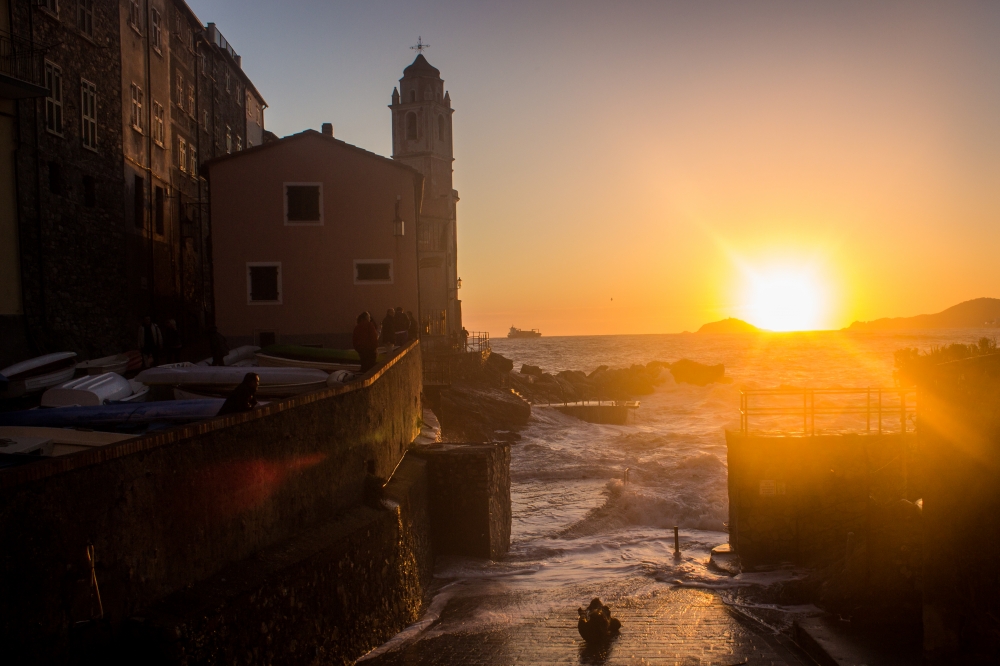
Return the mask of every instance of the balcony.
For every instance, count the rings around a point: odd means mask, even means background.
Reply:
[[[35,47],[29,42],[0,30],[0,98],[15,99],[45,96],[48,92],[44,86],[44,51]]]

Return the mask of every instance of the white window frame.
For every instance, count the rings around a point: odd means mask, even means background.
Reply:
[[[179,71],[175,73],[176,95],[176,106],[183,110],[184,108],[185,93],[184,82],[184,75]]]
[[[231,127],[227,125],[226,128],[225,141],[226,151],[227,155],[232,153],[232,132]]]
[[[189,115],[193,118],[195,117],[196,110],[195,91],[195,87],[193,83],[189,83],[187,89],[187,99],[188,111]]]
[[[45,82],[48,93],[45,99],[45,123],[47,132],[63,137],[65,121],[63,113],[63,80],[61,67],[47,60],[44,64],[45,70]]]
[[[284,182],[282,186],[282,192],[284,216],[284,226],[324,226],[325,218],[324,205],[323,182]],[[288,216],[288,199],[287,188],[290,186],[318,186],[319,190],[319,221],[289,221]]]
[[[129,23],[132,29],[136,31],[140,36],[142,33],[142,28],[141,9],[139,0],[130,0],[129,13]]]
[[[353,261],[352,274],[354,285],[377,285],[394,284],[394,265],[392,259],[356,259]],[[359,280],[357,276],[358,275],[357,268],[358,264],[377,264],[383,264],[387,263],[389,266],[389,274],[390,276],[388,280]]]
[[[162,43],[162,20],[160,12],[155,8],[151,10],[151,31],[150,40],[153,50],[162,55],[161,47]]]
[[[246,276],[246,293],[248,305],[283,305],[283,289],[282,262],[247,262],[245,274]],[[277,279],[278,299],[275,301],[252,300],[252,290],[251,267],[277,267]]]
[[[197,157],[197,153],[193,147],[194,143],[189,145],[188,156],[189,166],[188,171],[190,176],[194,179],[198,179]]]
[[[157,102],[153,102],[153,126],[152,131],[153,137],[153,141],[161,148],[165,147],[164,107]]]
[[[83,148],[97,152],[97,89],[95,84],[85,79],[81,79],[81,139]]]
[[[188,161],[187,143],[185,139],[181,137],[178,137],[178,154],[177,161],[178,167],[181,172],[187,172],[187,159]]]
[[[143,133],[142,117],[143,105],[144,101],[142,88],[133,82],[131,85],[131,103],[130,120],[132,128],[141,134]]]
[[[94,34],[94,19],[93,0],[77,0],[77,26],[80,31],[89,38],[93,38]]]
[[[243,146],[242,139],[243,138],[238,135],[236,137],[236,151],[239,152],[243,150]]]

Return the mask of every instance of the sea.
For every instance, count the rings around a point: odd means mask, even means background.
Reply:
[[[509,556],[497,562],[455,558],[437,562],[434,597],[423,619],[378,651],[449,632],[486,632],[526,614],[546,615],[546,604],[562,603],[577,590],[584,604],[589,583],[598,579],[620,604],[633,590],[648,589],[648,583],[725,592],[749,586],[765,587],[797,573],[790,569],[733,576],[709,566],[711,548],[727,542],[728,501],[725,431],[739,429],[741,389],[894,387],[894,353],[901,348],[928,349],[957,342],[969,343],[998,335],[995,328],[871,333],[841,331],[746,335],[702,334],[545,337],[534,339],[494,339],[491,348],[514,362],[515,371],[527,362],[553,374],[563,370],[591,371],[601,365],[620,367],[686,358],[707,364],[725,364],[727,382],[700,386],[676,383],[667,371],[652,395],[641,396],[633,423],[622,426],[589,424],[551,409],[535,408],[529,423],[511,449],[512,538]],[[462,613],[449,615],[445,610],[462,599],[508,599],[508,603],[467,603]],[[674,557],[674,526],[678,527],[682,556]]]

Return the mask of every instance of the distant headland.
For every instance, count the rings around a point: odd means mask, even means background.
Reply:
[[[966,301],[934,314],[927,314],[908,317],[882,318],[867,322],[854,321],[846,330],[863,332],[878,331],[953,328],[973,328],[1000,324],[1000,299],[984,297]]]
[[[766,331],[740,319],[734,318],[729,318],[705,324],[698,329],[697,333],[760,333]]]

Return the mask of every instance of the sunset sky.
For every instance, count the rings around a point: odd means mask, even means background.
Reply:
[[[243,66],[269,104],[265,125],[280,136],[333,122],[337,137],[380,154],[391,154],[389,100],[419,34],[431,46],[425,57],[441,71],[453,101],[462,308],[467,328],[502,335],[511,324],[549,334],[674,333],[732,315],[763,325],[786,320],[790,327],[842,327],[856,320],[934,312],[969,298],[1000,295],[1000,5],[990,2],[501,2],[188,0],[203,22],[213,21],[243,58]]]

